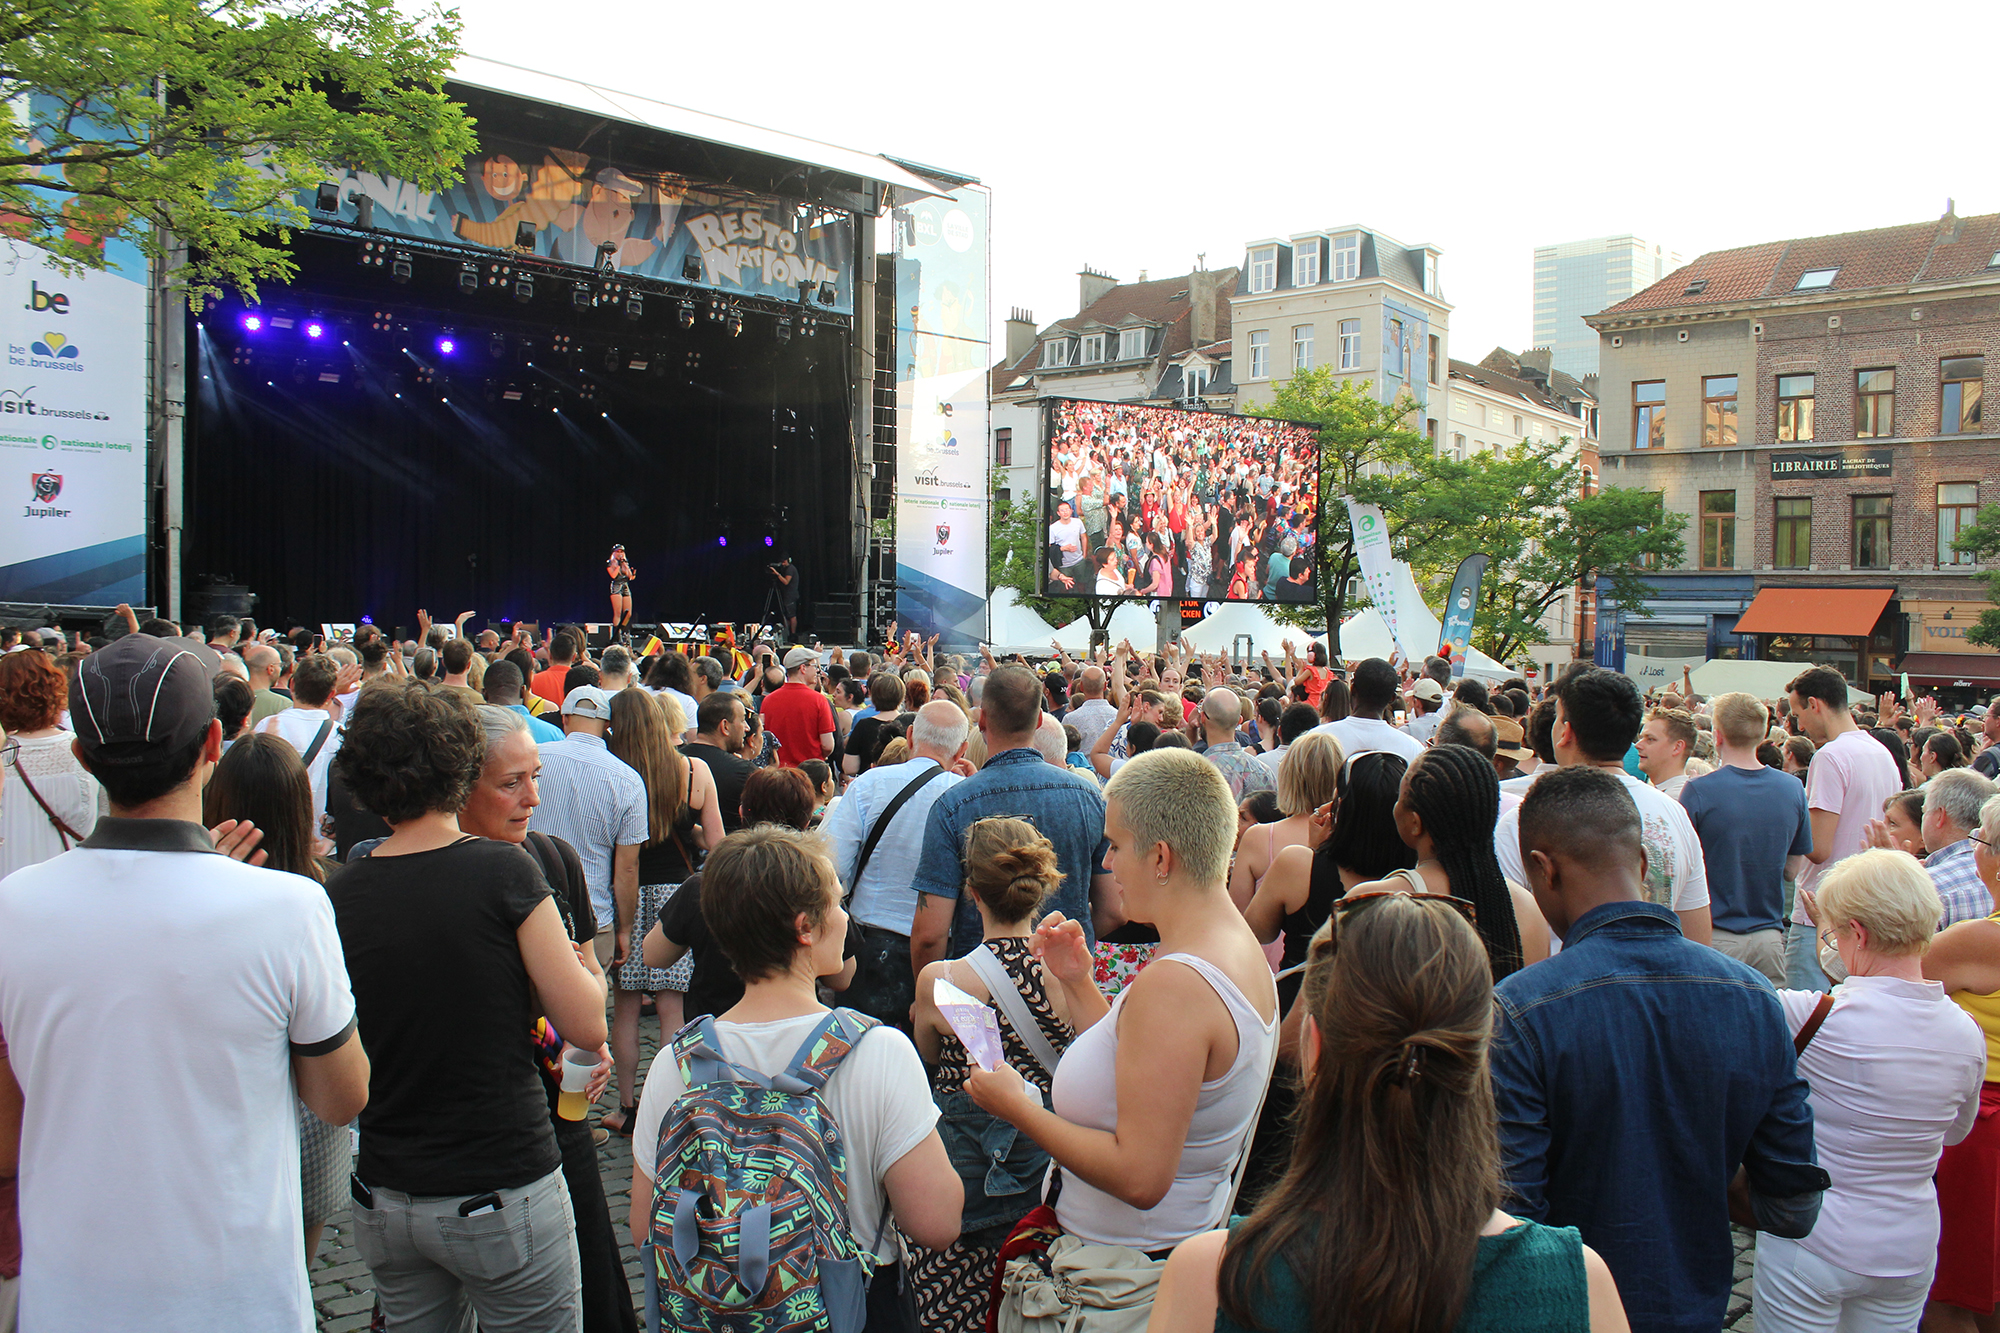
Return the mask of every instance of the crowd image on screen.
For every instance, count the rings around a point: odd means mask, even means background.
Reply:
[[[1306,603],[1315,601],[1319,442],[1314,428],[1264,419],[1135,404],[1061,400],[1050,405],[1045,580],[1050,595],[1134,596]]]

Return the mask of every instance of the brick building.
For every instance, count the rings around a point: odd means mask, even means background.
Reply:
[[[1982,504],[2000,502],[2000,423],[1983,405],[1987,361],[2000,352],[2000,214],[1962,219],[1950,212],[1933,222],[1715,251],[1588,320],[1600,337],[1600,455],[1604,483],[1661,490],[1670,509],[1689,515],[1686,564],[1653,575],[1650,619],[1604,607],[1597,641],[1600,661],[1634,651],[1673,656],[1740,656],[1838,665],[1861,688],[1882,688],[1906,670],[1914,686],[1969,698],[2000,684],[2000,656],[1964,646],[1961,632],[1987,601],[1970,562],[1950,550],[1951,539]]]

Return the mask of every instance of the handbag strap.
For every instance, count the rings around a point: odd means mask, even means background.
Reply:
[[[56,830],[66,852],[84,840],[84,836],[73,828],[55,812],[30,779],[20,762],[20,745],[18,740],[12,740],[8,748],[13,757],[14,774],[26,789]]]
[[[877,819],[858,857],[852,883],[848,886],[847,895],[851,898],[875,849],[893,819],[918,790],[945,773],[941,764],[926,771],[901,789]]]
[[[1834,996],[1830,993],[1822,993],[1815,1005],[1814,1009],[1794,1037],[1795,1056],[1802,1056],[1816,1035],[1834,1005]]]
[[[983,944],[963,958],[986,986],[994,1002],[1007,1019],[1008,1024],[1053,1081],[1060,1056],[1038,1024],[1015,979],[987,945]]]
[[[331,718],[322,722],[312,742],[303,756],[303,765],[309,769],[311,765],[321,751],[333,730],[334,724]]]

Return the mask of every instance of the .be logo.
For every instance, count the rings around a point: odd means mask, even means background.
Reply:
[[[69,313],[69,298],[64,294],[44,292],[37,283],[31,281],[31,300],[25,308],[34,312],[44,312],[62,315]]]

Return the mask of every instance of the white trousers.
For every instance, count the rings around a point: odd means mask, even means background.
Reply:
[[[1899,1277],[1870,1277],[1850,1272],[1814,1254],[1796,1242],[1762,1232],[1757,1236],[1753,1294],[1753,1311],[1758,1333],[1917,1333],[1931,1284],[1932,1266],[1915,1275]]]

